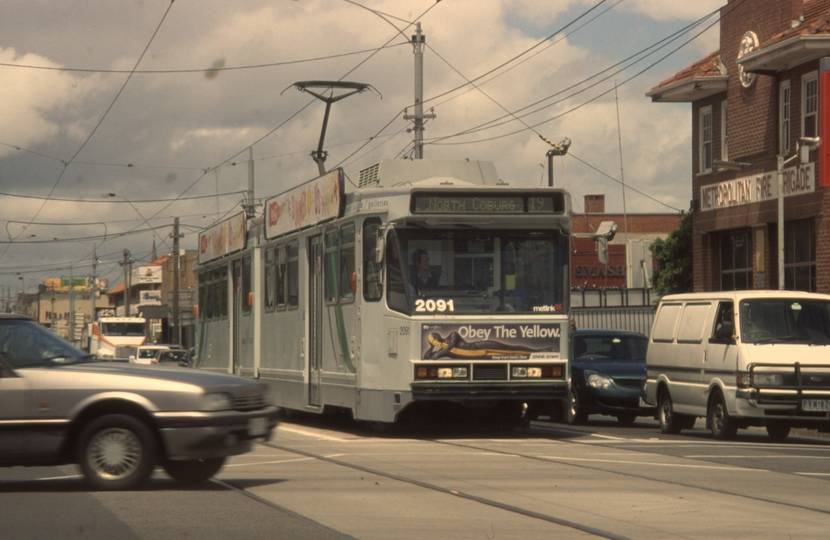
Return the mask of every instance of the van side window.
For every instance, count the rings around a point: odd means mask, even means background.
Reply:
[[[681,304],[672,304],[664,303],[658,312],[652,333],[652,338],[654,342],[672,342],[674,338],[674,334],[676,325],[682,306]]]
[[[685,307],[681,316],[677,338],[677,343],[699,343],[703,340],[704,328],[711,305],[710,303],[689,303]]]
[[[734,321],[734,306],[732,302],[720,302],[719,304],[714,326],[712,330],[712,336],[720,340],[727,341],[735,336]],[[724,323],[727,323],[727,326],[731,326],[731,330],[729,331],[730,337],[725,337],[717,335],[724,327]]]

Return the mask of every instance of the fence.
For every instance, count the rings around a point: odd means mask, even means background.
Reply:
[[[571,291],[571,313],[577,328],[582,329],[613,329],[635,331],[649,336],[654,315],[654,305],[660,297],[653,289],[610,289],[600,290]]]

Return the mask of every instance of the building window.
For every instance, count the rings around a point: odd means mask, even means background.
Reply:
[[[818,81],[816,71],[804,76],[802,80],[802,127],[801,132],[803,137],[817,137],[818,101]]]
[[[721,291],[748,290],[752,288],[752,256],[751,235],[749,231],[735,232],[720,235],[720,263]]]
[[[789,222],[785,223],[784,269],[785,279],[785,289],[812,292],[816,291],[815,233],[813,220],[802,220],[804,221]]]
[[[712,106],[701,108],[700,113],[700,173],[708,173],[712,171]]]
[[[729,159],[728,154],[728,147],[727,124],[727,102],[723,101],[721,105],[721,160],[726,161]]]
[[[790,81],[788,80],[780,83],[779,106],[779,124],[780,128],[779,141],[779,153],[783,155],[788,154],[790,150],[791,105]]]

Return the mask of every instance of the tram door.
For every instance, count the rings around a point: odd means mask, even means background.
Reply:
[[[241,313],[242,291],[242,260],[234,260],[232,270],[232,324],[231,337],[232,341],[231,362],[234,375],[240,373],[240,327]]]
[[[308,331],[309,356],[308,361],[308,405],[313,406],[320,406],[320,389],[322,374],[322,359],[323,283],[322,277],[323,261],[323,251],[322,236],[320,235],[309,238],[308,255],[309,261],[309,285],[308,304],[309,308]]]

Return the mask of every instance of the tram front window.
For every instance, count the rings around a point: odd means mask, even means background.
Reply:
[[[515,312],[533,314],[547,314],[563,310],[566,282],[567,240],[556,231],[506,231],[395,229],[388,237],[387,281],[390,308],[411,314],[450,313]]]

